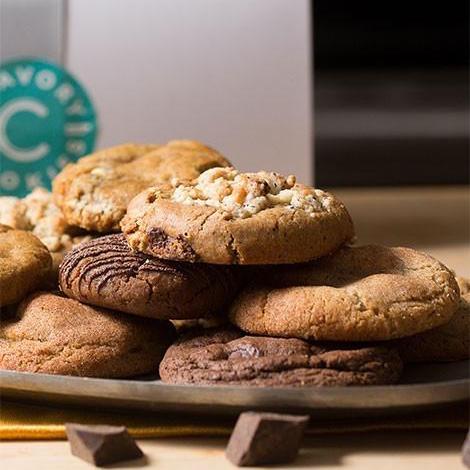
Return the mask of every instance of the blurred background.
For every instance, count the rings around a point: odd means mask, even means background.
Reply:
[[[61,64],[75,76],[90,95],[98,116],[98,148],[126,141],[162,142],[175,137],[197,138],[220,149],[242,170],[272,169],[301,176],[303,180],[323,186],[359,186],[469,183],[468,0],[455,0],[449,7],[437,2],[352,2],[345,0],[73,0],[0,0],[0,58],[3,62],[20,57],[41,57]]]
[[[220,150],[240,168],[246,170],[275,169],[284,173],[297,173],[310,182],[313,170],[311,134],[312,130],[312,83],[311,4],[304,0],[106,0],[0,0],[3,7],[1,59],[22,56],[46,56],[63,64],[86,88],[95,105],[99,128],[97,146],[104,147],[127,141],[162,142],[177,138],[190,138],[200,140]]]
[[[360,241],[410,245],[426,248],[452,265],[459,265],[470,274],[469,131],[469,1],[457,0],[448,3],[398,0],[391,2],[323,0],[0,0],[0,59],[3,63],[23,57],[36,57],[57,63],[76,78],[88,95],[95,110],[97,131],[96,148],[128,141],[161,142],[174,138],[195,138],[218,148],[242,170],[267,169],[296,174],[303,181],[334,189],[347,204],[355,220]],[[66,153],[57,160],[57,172],[64,162],[81,157],[87,146],[65,144]],[[6,98],[10,78],[0,75],[0,106],[5,106]],[[60,129],[51,133],[54,139],[66,139]],[[20,132],[29,133],[37,126],[23,126]],[[0,153],[6,134],[0,133]],[[9,158],[2,152],[0,164]]]
[[[469,2],[458,0],[450,3],[397,0],[393,2],[383,2],[335,0],[316,0],[314,4],[315,102],[316,184],[339,186],[429,184],[467,184],[469,176],[469,76],[468,72],[469,44]]]

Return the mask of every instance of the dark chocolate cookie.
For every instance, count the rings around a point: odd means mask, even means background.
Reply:
[[[163,382],[183,384],[239,385],[262,386],[287,386],[291,387],[318,386],[376,385],[395,383],[401,374],[402,362],[397,352],[392,348],[355,345],[340,343],[333,344],[311,343],[304,340],[254,336],[245,336],[242,332],[229,328],[220,328],[211,330],[190,332],[182,337],[168,349],[160,365],[160,375]]]
[[[184,319],[201,318],[221,310],[232,298],[236,294],[238,277],[230,267],[176,262],[162,260],[131,250],[122,234],[115,234],[98,238],[82,244],[68,253],[59,269],[59,280],[62,291],[68,296],[82,302],[138,315],[164,319]]]

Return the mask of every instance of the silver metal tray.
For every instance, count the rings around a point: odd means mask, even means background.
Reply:
[[[127,380],[95,379],[4,371],[0,371],[0,393],[2,398],[31,401],[49,404],[61,404],[113,408],[124,410],[140,409],[157,411],[232,415],[247,409],[259,409],[289,412],[313,412],[317,415],[333,418],[370,415],[392,415],[418,409],[430,408],[467,400],[470,396],[469,361],[446,364],[430,364],[407,366],[401,384],[386,386],[295,388],[260,388],[225,386],[184,386],[168,385],[151,378]]]

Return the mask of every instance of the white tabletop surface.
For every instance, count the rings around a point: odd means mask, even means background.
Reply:
[[[296,469],[317,467],[323,470],[342,468],[364,470],[405,470],[410,469],[445,470],[464,469],[460,455],[460,448],[465,436],[463,432],[386,432],[349,435],[341,435],[307,439],[296,461],[288,466],[277,466],[271,468],[296,468]],[[146,459],[113,466],[111,468],[153,468],[173,470],[187,469],[191,470],[230,469],[236,468],[223,456],[227,439],[191,438],[170,438],[172,439],[139,440],[139,444],[146,455]],[[0,444],[1,468],[7,470],[52,470],[59,469],[74,470],[93,468],[88,464],[71,455],[66,441],[40,441],[38,442],[10,442]]]

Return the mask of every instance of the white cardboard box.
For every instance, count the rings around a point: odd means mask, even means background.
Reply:
[[[196,138],[219,149],[242,170],[272,169],[286,174],[295,173],[305,182],[312,181],[312,64],[310,18],[310,1],[304,0],[0,0],[1,26],[0,61],[29,55],[64,63],[86,88],[94,101],[99,121],[98,148],[129,141],[162,142],[176,138]]]
[[[125,141],[163,142],[173,138],[195,138],[208,143],[221,150],[242,170],[270,169],[299,175],[306,183],[312,179],[311,117],[312,103],[310,20],[309,0],[69,0],[66,65],[86,85],[96,104],[101,130],[98,145],[102,147]]]

